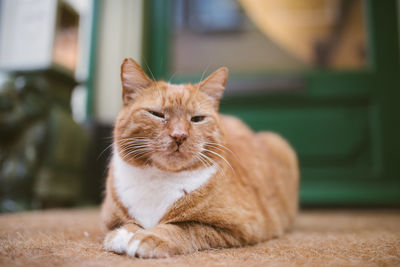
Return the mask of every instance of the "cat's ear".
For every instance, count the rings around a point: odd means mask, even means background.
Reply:
[[[228,76],[228,69],[225,67],[221,67],[214,72],[199,84],[199,89],[206,94],[212,98],[215,102],[216,107],[218,108],[219,102],[221,98],[225,88],[226,83]]]
[[[145,73],[136,61],[130,58],[125,58],[121,66],[121,80],[123,89],[122,96],[124,105],[129,104],[133,100],[135,95],[140,91],[150,86],[153,82]]]

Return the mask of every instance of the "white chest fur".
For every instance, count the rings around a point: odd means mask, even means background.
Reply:
[[[150,167],[142,168],[133,166],[127,163],[115,152],[113,156],[114,180],[114,185],[117,195],[122,203],[127,209],[130,215],[134,218],[145,228],[151,228],[155,226],[167,211],[169,207],[186,193],[196,190],[208,181],[217,172],[217,167],[213,166],[193,171],[185,171],[176,173],[163,171],[155,167]]]

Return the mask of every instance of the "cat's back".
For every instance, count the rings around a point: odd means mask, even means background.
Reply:
[[[263,203],[265,210],[267,214],[280,214],[273,221],[279,221],[276,232],[280,234],[293,220],[297,212],[298,204],[298,194],[299,170],[297,157],[295,152],[288,142],[278,134],[271,132],[253,132],[247,125],[237,118],[225,115],[221,115],[221,124],[224,128],[226,144],[227,148],[233,152],[227,154],[229,160],[236,171],[233,177],[255,190],[254,194],[258,195],[260,203]]]
[[[239,119],[233,116],[228,115],[220,114],[220,122],[225,136],[225,140],[228,145],[232,145],[235,144],[239,145],[245,141],[251,140],[254,136],[254,132],[244,123]]]
[[[288,142],[282,137],[274,132],[264,131],[256,133],[251,130],[246,124],[236,117],[227,115],[220,115],[221,124],[224,129],[226,144],[230,150],[237,152],[239,158],[256,159],[268,159],[268,162],[274,161],[285,166],[292,166],[297,169],[297,157],[295,152]],[[246,154],[249,153],[254,156],[248,157],[242,154]]]

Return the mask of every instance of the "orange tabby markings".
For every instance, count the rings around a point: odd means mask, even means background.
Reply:
[[[102,207],[102,218],[107,228],[111,230],[104,240],[104,246],[106,250],[127,254],[132,257],[153,258],[167,257],[212,248],[233,247],[257,243],[280,235],[292,225],[298,208],[298,188],[299,172],[296,154],[287,142],[277,134],[266,132],[254,133],[238,119],[218,113],[219,101],[224,90],[228,72],[226,68],[220,68],[198,84],[173,85],[162,81],[155,82],[148,78],[138,64],[131,59],[125,59],[121,67],[121,77],[123,88],[123,107],[115,123],[114,136],[114,153],[107,179],[106,195]]]

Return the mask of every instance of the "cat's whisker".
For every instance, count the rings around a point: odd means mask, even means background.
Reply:
[[[207,161],[203,158],[201,157],[198,158],[202,160],[200,161],[202,161],[204,166],[207,167],[211,167],[212,165]]]
[[[220,144],[221,143],[209,142],[204,143],[207,144],[219,146],[224,148],[233,153],[229,148],[224,145]]]
[[[224,148],[209,144],[204,144],[205,147],[208,147],[219,150],[220,151],[225,153],[226,152],[231,152],[225,149]]]
[[[148,153],[149,155],[151,151],[146,151],[146,152],[136,155],[135,156],[136,159],[140,159],[147,155]]]
[[[142,142],[143,143],[147,141],[151,141],[151,139],[149,139],[146,137],[134,137],[132,138],[124,138],[118,139],[114,142],[107,146],[99,155],[97,159],[97,160],[109,149],[114,145],[114,143],[118,143],[122,143],[121,146],[125,145],[127,142],[128,141],[134,141],[134,140],[138,142]],[[107,137],[107,139],[110,139],[115,137]]]
[[[148,145],[151,143],[147,141],[125,141],[123,142],[119,142],[121,146],[122,145]]]
[[[134,143],[125,143],[120,145],[120,146],[129,147],[140,147],[142,146],[151,147],[151,144],[145,143],[138,143],[132,142]]]
[[[133,157],[135,158],[139,155],[144,152],[146,153],[148,152],[152,152],[146,148],[141,148],[143,149],[137,149],[130,151],[129,151],[123,155],[122,159],[130,159],[128,158]]]
[[[120,153],[122,154],[123,153],[125,154],[130,152],[144,149],[148,149],[148,147],[134,148],[135,147],[123,146],[122,145]]]
[[[135,160],[142,158],[147,155],[150,155],[152,151],[147,149],[136,149],[138,150],[134,150],[130,151],[123,156],[122,159],[128,159],[126,160],[137,159]],[[149,158],[145,161],[144,165],[147,165],[148,162],[150,158]]]
[[[206,167],[203,162],[200,161],[202,160],[200,160],[198,155],[194,155],[194,157],[196,161],[202,163],[200,164],[204,166],[202,167]]]
[[[106,147],[99,155],[97,158],[98,161],[102,155],[109,149],[113,146],[113,143],[112,143]]]
[[[225,171],[221,168],[219,164],[218,164],[212,159],[206,155],[202,153],[199,153],[204,157],[205,157],[210,163],[211,161],[210,166],[216,166],[218,170],[219,171],[220,171],[223,177],[226,178]]]
[[[117,142],[119,143],[148,143],[152,141],[150,140],[124,140],[122,141]]]
[[[205,161],[201,156],[202,155],[195,155],[195,158],[199,160],[202,164],[203,166],[207,168],[208,167],[209,167],[207,163]]]
[[[145,144],[147,140],[151,141],[151,139],[143,139],[146,137],[139,137],[137,141],[132,141],[137,138],[130,138],[118,139],[116,142],[117,144],[118,143],[121,148],[126,148],[133,144],[138,143],[140,143],[140,145]],[[103,151],[102,151],[98,157],[98,160],[103,154],[104,153],[114,145],[115,142],[108,145]]]
[[[152,77],[153,82],[157,82],[156,81],[155,77],[153,73],[149,67],[145,58],[143,58],[143,62],[144,62]]]
[[[143,57],[143,60],[145,64],[151,75],[152,79],[156,86],[159,91],[159,88],[154,75],[147,63],[145,59]],[[139,94],[142,94],[142,91],[139,91]]]
[[[121,143],[123,144],[119,144],[118,147],[122,149],[129,149],[143,147],[151,147],[151,145],[150,144],[140,143]]]
[[[150,151],[135,151],[135,153],[128,153],[126,157],[128,159],[138,159],[138,157],[149,152]]]
[[[207,152],[211,153],[217,156],[223,160],[232,170],[234,173],[234,170],[230,163],[221,155],[218,153],[214,151],[204,148],[203,150]]]
[[[150,141],[150,138],[146,137],[131,137],[127,138],[124,138],[120,140],[129,139],[134,139],[132,140],[137,139],[149,139]]]
[[[207,142],[206,144],[205,142],[205,146],[209,146],[215,148],[215,149],[219,149],[221,151],[226,151],[230,153],[234,156],[236,160],[239,160],[235,153],[227,147],[221,144],[211,142]]]
[[[219,164],[217,164],[215,160],[214,160],[210,157],[206,155],[203,153],[202,154],[208,161],[210,165],[210,166],[214,166],[214,165],[218,168],[220,168]]]
[[[122,135],[118,135],[118,136],[115,135],[114,137],[121,139],[133,138],[148,138],[150,137],[142,136],[134,136],[123,138],[122,137]]]
[[[205,75],[205,74],[208,70],[210,66],[210,64],[208,64],[205,69],[202,73],[200,80],[197,82],[200,83],[202,81]]]
[[[196,89],[195,97],[196,97],[198,93],[200,88],[200,84],[204,77],[204,76],[208,69],[210,65],[209,63],[203,72],[199,81],[198,80],[198,85]]]
[[[172,83],[171,82],[173,78],[178,72],[179,71],[175,71],[172,76],[171,75],[168,81],[168,83]]]
[[[151,148],[151,146],[149,145],[136,145],[130,144],[132,145],[126,144],[128,145],[121,145],[120,148],[126,150],[133,150],[143,148]]]
[[[215,143],[210,142],[212,143],[210,143],[208,142],[203,145],[207,146],[214,147],[220,150],[226,151],[230,153],[234,156],[236,157],[235,153],[227,147],[221,144]]]
[[[129,144],[125,144],[129,147],[151,147],[151,144],[142,143],[142,144],[135,143],[131,143]]]
[[[128,155],[129,151],[127,151],[123,149],[124,150],[119,151],[119,153],[122,159],[124,160],[127,156],[127,153]]]
[[[149,150],[149,147],[127,147],[122,149],[124,150],[122,151],[126,152],[130,152],[144,150]]]
[[[148,139],[122,139],[124,140],[120,140],[116,141],[119,143],[130,142],[149,142],[152,140]]]
[[[146,142],[152,141],[151,139],[139,138],[124,138],[126,139],[121,139],[117,140],[118,143],[125,142],[133,141],[140,142],[144,142],[148,141]]]
[[[215,165],[215,161],[214,161],[207,156],[200,152],[200,155],[207,164],[208,167],[211,167],[214,163]]]
[[[126,151],[130,152],[135,151],[150,150],[150,148],[148,147],[140,147],[136,148],[127,148]]]
[[[151,146],[149,145],[143,145],[127,144],[128,145],[123,145],[119,146],[123,149],[128,150],[133,150],[141,148],[151,148]]]

